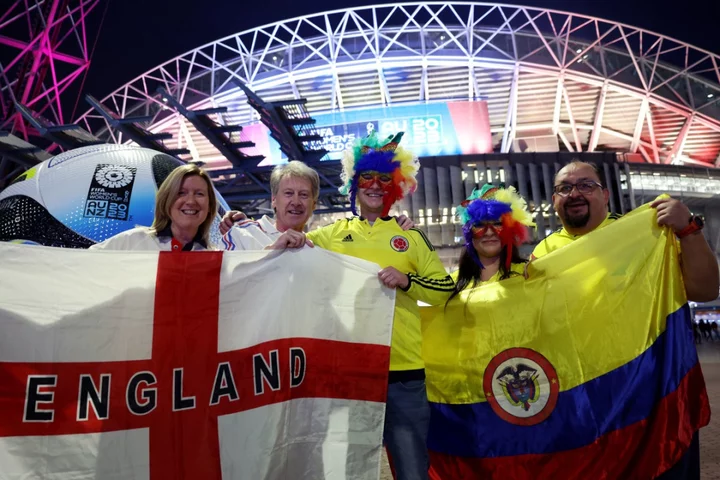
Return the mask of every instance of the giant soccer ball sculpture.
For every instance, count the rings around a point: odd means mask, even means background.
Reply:
[[[85,248],[135,226],[151,226],[154,216],[155,197],[159,186],[171,171],[183,163],[176,158],[150,149],[132,146],[107,144],[84,147],[62,153],[26,171],[0,193],[0,240],[62,247]],[[220,239],[217,227],[220,218],[229,207],[217,192],[219,213],[211,234],[213,242],[218,244]]]

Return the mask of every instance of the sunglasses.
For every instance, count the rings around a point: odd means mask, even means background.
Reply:
[[[473,238],[480,238],[484,236],[488,230],[488,229],[492,229],[493,232],[499,236],[503,228],[502,222],[487,222],[473,225],[472,230],[472,234]]]
[[[366,172],[360,173],[358,181],[358,187],[365,189],[370,188],[377,182],[380,187],[386,187],[392,184],[393,179],[391,175],[384,173],[370,171]]]

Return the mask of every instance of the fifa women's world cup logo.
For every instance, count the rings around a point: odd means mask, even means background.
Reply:
[[[86,199],[84,213],[84,218],[103,218],[126,221],[130,220],[129,211],[131,197],[137,171],[137,167],[113,164],[97,164]]]
[[[483,378],[483,388],[488,402],[498,416],[512,424],[528,426],[538,424],[547,418],[554,410],[559,392],[559,381],[554,367],[543,355],[533,350],[525,348],[511,348],[500,353],[492,359],[485,370]]]

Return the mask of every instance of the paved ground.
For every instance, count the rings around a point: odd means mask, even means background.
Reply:
[[[702,430],[700,435],[701,457],[701,480],[720,480],[720,342],[715,343],[705,343],[698,346],[701,361],[708,391],[712,413],[710,425]]]
[[[383,466],[381,472],[380,480],[393,480],[393,478],[390,472],[390,469],[388,465],[386,456],[384,454],[383,457]]]
[[[702,430],[700,435],[702,480],[720,480],[720,342],[714,343],[704,343],[698,346],[698,350],[700,357],[707,386],[711,407],[713,413],[710,425]],[[385,460],[381,475],[381,480],[393,480]]]

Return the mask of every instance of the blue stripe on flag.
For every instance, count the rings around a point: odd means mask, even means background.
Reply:
[[[428,446],[432,451],[466,457],[495,457],[535,453],[539,454],[578,448],[592,443],[599,437],[647,418],[661,399],[676,390],[682,379],[698,361],[692,333],[689,306],[685,306],[668,316],[666,329],[647,350],[627,364],[572,389],[560,393],[554,411],[545,421],[533,426],[512,425],[498,417],[487,402],[471,404],[444,404],[431,402],[431,418]]]

